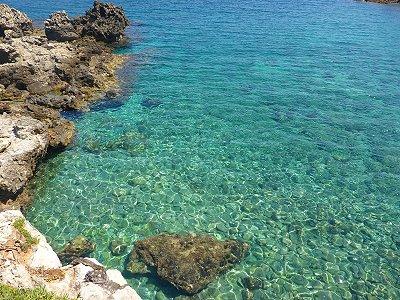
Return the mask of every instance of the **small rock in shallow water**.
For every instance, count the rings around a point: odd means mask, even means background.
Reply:
[[[251,276],[247,276],[242,279],[242,283],[244,287],[245,287],[249,290],[253,290],[262,288],[263,286],[263,281],[259,278]]]
[[[66,263],[70,263],[73,260],[80,257],[84,257],[88,255],[94,251],[96,247],[96,245],[88,239],[85,237],[80,235],[76,237],[72,240],[68,242],[64,248],[58,255],[61,261]]]
[[[144,99],[141,103],[141,105],[147,108],[153,108],[157,107],[163,103],[159,100],[155,99],[151,99],[147,98],[148,99]]]
[[[119,256],[126,252],[127,246],[128,245],[121,240],[112,240],[109,245],[109,249],[113,256]]]

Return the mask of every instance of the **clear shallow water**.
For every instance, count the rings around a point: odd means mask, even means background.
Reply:
[[[398,49],[400,38],[400,7],[344,1],[162,1],[147,4],[140,1],[115,1],[125,7],[131,19],[140,20],[142,25],[129,30],[133,43],[121,52],[134,54],[135,58],[122,72],[121,76],[134,92],[123,96],[124,104],[118,107],[96,106],[90,113],[74,116],[78,130],[77,140],[68,150],[50,159],[40,167],[35,182],[37,190],[34,204],[26,216],[49,240],[56,249],[78,234],[84,233],[98,244],[94,256],[108,266],[123,269],[124,257],[111,257],[107,244],[118,236],[131,244],[136,240],[162,232],[203,232],[222,238],[239,238],[251,243],[251,252],[244,262],[212,284],[197,296],[201,299],[244,299],[240,279],[247,274],[264,280],[264,288],[254,291],[254,299],[400,299],[400,215],[400,55]],[[90,1],[71,2],[57,1],[50,7],[39,1],[5,1],[26,11],[36,19],[44,19],[52,10],[65,9],[75,14],[90,6]],[[153,278],[137,277],[128,279],[144,299],[153,299],[159,289],[170,298],[178,295]],[[145,98],[159,99],[164,103],[155,109],[146,109],[139,104]]]

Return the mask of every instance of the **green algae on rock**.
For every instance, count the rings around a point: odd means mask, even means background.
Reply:
[[[96,245],[87,238],[81,235],[79,235],[72,240],[68,242],[64,248],[58,255],[61,261],[66,263],[70,263],[72,261],[77,258],[84,257],[88,255],[94,251],[96,247]]]
[[[147,266],[154,269],[159,277],[167,281],[177,288],[189,294],[194,294],[202,290],[218,276],[234,266],[237,263],[246,255],[249,249],[249,245],[243,242],[232,240],[220,241],[213,237],[205,235],[177,235],[162,234],[139,241],[137,241],[130,255],[127,270],[133,273],[147,273]]]
[[[24,251],[28,250],[31,246],[36,245],[39,243],[39,242],[38,238],[32,236],[29,231],[25,228],[25,220],[22,218],[18,219],[13,222],[13,227],[18,230],[19,233],[24,237],[25,241],[20,248]]]

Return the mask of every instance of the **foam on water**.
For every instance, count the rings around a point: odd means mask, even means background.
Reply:
[[[108,249],[110,240],[120,238],[132,245],[135,240],[163,232],[201,232],[224,238],[242,239],[251,244],[250,254],[244,262],[220,278],[198,295],[199,299],[248,299],[240,279],[249,275],[263,280],[262,287],[253,291],[255,299],[288,299],[312,297],[322,299],[400,299],[400,247],[400,51],[400,7],[371,4],[343,0],[331,1],[181,1],[116,1],[126,9],[131,20],[140,20],[141,26],[129,29],[133,44],[120,52],[133,54],[136,59],[121,72],[121,78],[134,88],[132,93],[122,95],[118,105],[101,104],[87,114],[75,116],[78,132],[75,143],[66,151],[52,158],[40,166],[35,182],[37,190],[33,207],[28,211],[28,218],[49,240],[56,249],[78,234],[85,234],[97,243],[95,257],[106,265],[122,269],[125,257],[112,257]],[[172,298],[178,294],[154,278],[137,277],[128,279],[144,299],[165,296]],[[35,0],[25,3],[6,1],[41,19],[54,9]],[[88,0],[73,5],[67,1],[57,1],[54,6],[78,13],[90,5]],[[161,105],[148,109],[140,104],[145,99],[161,100]]]

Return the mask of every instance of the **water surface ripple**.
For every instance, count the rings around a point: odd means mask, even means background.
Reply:
[[[400,51],[400,6],[369,4],[347,0],[207,1],[120,1],[131,19],[141,24],[128,30],[133,42],[120,52],[133,54],[136,60],[123,70],[122,76],[133,87],[133,93],[122,95],[123,105],[98,105],[89,113],[75,117],[78,133],[75,143],[66,151],[50,159],[38,169],[35,202],[27,217],[49,240],[56,250],[77,234],[85,234],[98,244],[94,256],[109,267],[123,268],[124,257],[112,257],[107,247],[109,242],[118,237],[130,242],[162,232],[201,232],[224,238],[242,239],[251,244],[251,252],[245,261],[219,279],[198,295],[198,299],[250,299],[242,284],[242,277],[252,276],[261,280],[263,284],[253,291],[254,299],[400,299],[400,215]],[[56,9],[65,9],[74,15],[90,7],[90,1],[55,1],[51,7],[43,1],[5,1],[26,11],[39,21]],[[128,279],[144,299],[178,296],[175,292],[153,278],[136,277]],[[159,100],[163,103],[155,108],[144,108],[140,103],[147,98]]]

